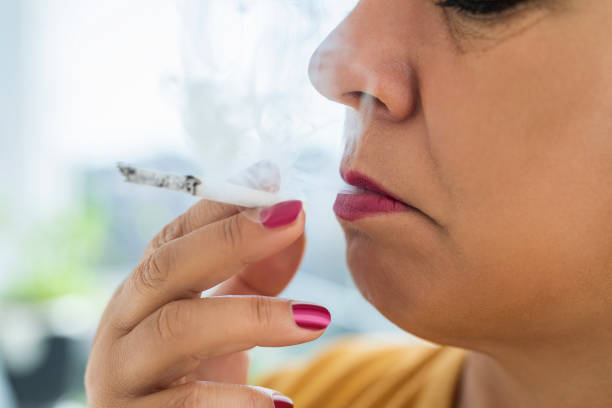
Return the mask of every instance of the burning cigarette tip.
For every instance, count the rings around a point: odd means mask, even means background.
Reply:
[[[128,178],[136,173],[136,169],[124,163],[120,162],[116,164],[119,170],[123,175],[127,180]]]

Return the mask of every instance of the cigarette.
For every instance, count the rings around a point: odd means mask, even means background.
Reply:
[[[237,185],[227,182],[211,180],[203,180],[191,175],[181,175],[146,169],[137,168],[123,163],[118,163],[118,168],[125,178],[127,182],[158,187],[170,190],[182,192],[209,200],[246,207],[264,207],[271,206],[280,202],[289,200],[279,194],[271,193]]]

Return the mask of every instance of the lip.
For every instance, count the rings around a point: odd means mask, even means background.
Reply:
[[[354,221],[362,218],[379,214],[412,211],[418,210],[395,197],[381,187],[374,181],[368,177],[356,171],[352,170],[341,169],[340,173],[343,179],[349,184],[364,191],[351,194],[339,193],[334,204],[334,211],[339,218],[348,221]]]

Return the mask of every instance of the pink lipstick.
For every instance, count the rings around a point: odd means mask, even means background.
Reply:
[[[362,218],[379,214],[387,213],[411,211],[417,211],[414,207],[409,206],[386,191],[372,180],[366,176],[356,171],[341,169],[341,176],[347,183],[356,187],[360,190],[355,193],[339,193],[334,204],[334,211],[339,218],[348,221],[354,221]]]

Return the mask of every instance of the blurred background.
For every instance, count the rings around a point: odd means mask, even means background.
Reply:
[[[83,375],[90,345],[100,315],[113,290],[133,270],[145,246],[158,230],[196,201],[191,196],[123,183],[114,165],[119,161],[166,171],[209,175],[217,170],[208,149],[224,143],[239,150],[242,138],[256,135],[292,161],[284,171],[291,188],[303,195],[308,211],[308,249],[301,269],[282,296],[320,303],[330,308],[334,321],[322,338],[310,344],[276,349],[257,348],[252,351],[252,376],[291,360],[303,358],[339,336],[354,333],[382,333],[386,336],[405,336],[364,301],[355,288],[344,263],[344,238],[332,212],[339,154],[342,146],[343,109],[319,96],[309,85],[306,70],[309,55],[355,4],[356,0],[312,1],[260,0],[204,0],[198,1],[120,0],[0,0],[0,305],[0,407],[85,407]]]

